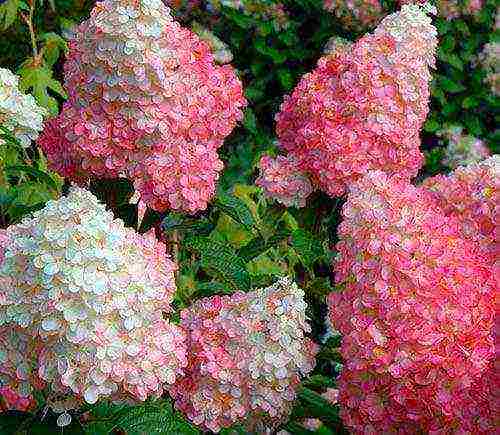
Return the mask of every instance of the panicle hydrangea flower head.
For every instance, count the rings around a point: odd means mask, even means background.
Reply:
[[[0,409],[4,410],[11,410],[26,411],[32,408],[36,405],[33,395],[33,389],[40,389],[44,386],[42,382],[38,377],[36,371],[36,360],[37,346],[34,339],[23,329],[9,326],[0,327],[0,399]]]
[[[38,137],[38,133],[43,129],[43,118],[48,115],[47,110],[37,105],[33,95],[22,93],[19,89],[19,80],[17,76],[7,69],[0,68],[0,125],[8,129],[19,141],[23,147],[29,147],[32,141]],[[0,145],[4,142],[0,138]]]
[[[463,128],[460,126],[451,126],[441,133],[448,142],[445,152],[443,163],[450,168],[454,169],[460,166],[466,166],[470,164],[478,162],[488,157],[490,153],[484,142],[478,138],[468,135],[463,134]]]
[[[436,0],[435,4],[436,6],[436,14],[444,18],[448,21],[468,16],[475,16],[480,12],[484,5],[484,0]],[[413,4],[431,4],[426,0],[398,0],[398,5]]]
[[[419,132],[428,112],[430,68],[435,63],[436,31],[431,24],[431,20],[419,6],[407,5],[399,12],[385,17],[374,32],[363,37],[349,48],[345,46],[322,58],[313,72],[305,75],[291,95],[286,97],[277,116],[277,132],[280,144],[292,159],[297,162],[296,168],[309,177],[314,185],[332,196],[342,195],[350,184],[371,169],[381,169],[389,173],[397,173],[402,177],[409,178],[415,176],[424,159],[419,149]]]
[[[55,201],[49,201],[45,208],[4,231],[10,242],[3,250],[0,265],[0,324],[22,327],[44,344],[39,354],[38,374],[57,393],[72,392],[89,403],[94,403],[99,397],[127,394],[143,401],[149,396],[161,394],[164,382],[171,385],[187,363],[184,344],[185,336],[180,328],[164,320],[162,315],[171,311],[170,305],[175,289],[174,273],[176,266],[166,255],[164,245],[156,240],[153,235],[140,235],[131,229],[125,228],[122,221],[113,219],[113,215],[88,191],[73,187],[67,196]]]
[[[290,411],[300,377],[313,370],[316,345],[304,334],[310,331],[305,315],[304,292],[286,277],[270,287],[247,293],[239,292],[230,296],[216,296],[199,300],[189,309],[181,312],[181,324],[188,332],[189,361],[185,376],[169,388],[178,408],[184,412],[191,421],[205,429],[216,432],[237,422],[244,421],[248,428],[260,427],[265,423],[266,427],[276,426]]]
[[[490,42],[485,44],[482,51],[479,56],[479,61],[480,65],[486,72],[485,83],[487,83],[490,88],[492,93],[496,96],[500,96],[500,42]]]
[[[368,175],[353,185],[343,210],[344,221],[339,226],[338,259],[335,265],[336,281],[345,289],[329,296],[330,317],[333,324],[343,334],[342,351],[345,363],[339,382],[341,413],[344,423],[356,433],[374,434],[379,433],[450,433],[468,422],[463,422],[461,398],[470,394],[470,389],[487,371],[493,361],[495,349],[493,335],[495,293],[491,266],[476,241],[463,238],[458,219],[445,214],[431,194],[423,188],[411,186],[407,181],[378,171],[370,171]]]
[[[246,104],[241,83],[230,65],[216,66],[208,45],[197,36],[174,21],[160,0],[107,0],[96,4],[89,19],[76,28],[65,66],[65,82],[69,97],[61,113],[40,139],[39,144],[48,155],[52,166],[74,181],[79,181],[83,175],[112,178],[123,175],[134,180],[136,188],[151,208],[161,211],[170,208],[192,212],[206,208],[207,202],[215,193],[215,186],[222,164],[217,155],[217,151],[238,120],[242,120],[242,109]],[[167,174],[151,173],[150,163],[158,163]]]
[[[463,167],[459,167],[449,175],[438,175],[425,180],[423,186],[431,192],[434,198],[439,204],[445,214],[458,219],[464,237],[477,241],[488,254],[492,262],[498,261],[499,247],[500,193],[500,155],[494,155],[485,160]]]
[[[344,27],[357,31],[360,31],[375,26],[382,16],[384,12],[380,0],[324,0],[324,9],[333,13]]]
[[[275,159],[265,155],[261,160],[260,165],[261,173],[259,177],[256,181],[256,185],[261,187],[272,197],[287,207],[293,206],[298,207],[304,207],[306,204],[306,199],[314,189],[309,180],[301,171],[297,169],[297,161],[292,157],[279,156]]]

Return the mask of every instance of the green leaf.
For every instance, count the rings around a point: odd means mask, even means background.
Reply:
[[[56,99],[49,94],[49,90],[59,96],[65,99],[67,95],[62,86],[58,81],[53,78],[51,70],[45,66],[41,65],[39,66],[35,65],[33,61],[30,59],[24,63],[18,71],[20,78],[19,86],[21,91],[26,92],[31,92],[40,105],[48,109],[50,114],[54,116],[58,114],[58,103]]]
[[[476,107],[479,105],[479,102],[477,98],[473,96],[467,96],[462,102],[462,106],[464,109],[468,109]]]
[[[33,415],[28,413],[16,411],[9,411],[4,413],[0,414],[0,434],[5,435],[16,435],[19,433],[23,426],[33,418]]]
[[[185,247],[200,254],[202,267],[214,273],[233,290],[249,291],[251,287],[250,275],[246,269],[244,260],[236,254],[235,250],[226,244],[214,241],[207,237],[195,237],[186,238],[184,242]]]
[[[305,405],[314,417],[317,417],[331,424],[334,423],[341,426],[341,422],[339,414],[339,407],[333,405],[319,394],[303,386],[298,389],[298,399]]]
[[[67,41],[59,35],[53,32],[42,34],[40,38],[44,43],[43,49],[43,55],[46,62],[47,66],[51,67],[55,64],[59,57],[62,51],[65,55],[68,51]]]
[[[462,84],[454,82],[454,81],[449,78],[444,76],[440,76],[439,79],[439,83],[442,88],[446,91],[452,93],[456,93],[464,91],[466,89]]]
[[[171,404],[166,401],[151,403],[130,407],[119,413],[114,419],[115,427],[124,430],[129,435],[142,435],[146,434],[151,435],[155,434],[162,435],[192,435],[199,434],[199,431],[184,419],[178,412],[174,411]]]
[[[287,69],[282,68],[284,69],[278,69],[277,73],[281,84],[286,91],[288,91],[292,89],[294,82],[293,83],[293,78],[291,72]]]
[[[51,176],[51,175],[47,173],[28,165],[15,165],[13,166],[8,166],[5,168],[6,174],[11,173],[15,174],[19,172],[26,173],[34,179],[40,181],[48,186],[56,192],[59,192],[59,187],[55,180]]]
[[[161,228],[168,233],[178,230],[178,231],[195,232],[199,234],[208,234],[214,229],[214,224],[209,221],[206,217],[196,218],[188,217],[179,213],[171,212],[164,218],[161,224]]]
[[[8,0],[0,6],[0,25],[1,23],[4,31],[13,24],[16,19],[18,11],[21,5],[21,0]]]
[[[252,240],[238,251],[238,255],[246,261],[250,261],[264,253],[271,248],[276,246],[291,235],[290,231],[286,229],[281,229],[270,237],[267,241],[262,237],[258,237]]]
[[[244,127],[249,131],[254,134],[258,133],[257,126],[257,120],[255,115],[252,109],[250,108],[246,108],[243,123]]]
[[[292,232],[292,245],[295,250],[303,262],[305,266],[310,266],[319,259],[324,256],[325,252],[321,243],[318,239],[317,239],[310,233],[302,229],[297,229]]]
[[[216,198],[215,202],[215,206],[221,211],[229,216],[237,222],[244,226],[246,229],[251,230],[255,223],[252,214],[250,210],[245,203],[239,198],[235,196],[223,193],[220,193]]]
[[[436,131],[440,128],[440,124],[439,123],[436,119],[430,118],[428,119],[427,119],[424,125],[424,130],[431,133]]]

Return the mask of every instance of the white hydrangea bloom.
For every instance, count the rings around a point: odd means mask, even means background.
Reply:
[[[148,396],[161,394],[164,383],[172,384],[187,362],[185,352],[185,336],[180,328],[163,319],[163,314],[171,311],[170,305],[175,289],[174,272],[177,266],[166,256],[165,246],[150,235],[140,235],[114,218],[93,195],[84,189],[72,188],[67,197],[48,202],[45,208],[4,231],[0,232],[0,240],[5,241],[0,248],[0,323],[25,328],[43,343],[38,360],[38,375],[50,384],[53,392],[63,394],[69,390],[89,403],[94,403],[102,396],[118,397],[130,395],[144,401]]]
[[[29,147],[32,140],[34,140],[38,137],[38,133],[43,129],[43,119],[48,113],[45,108],[38,106],[33,96],[29,94],[22,93],[19,89],[19,80],[17,76],[7,69],[0,68],[0,124],[9,130],[19,141],[23,147]],[[0,138],[0,144],[4,143]]]

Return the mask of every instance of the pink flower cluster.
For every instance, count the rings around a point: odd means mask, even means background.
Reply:
[[[458,167],[450,176],[440,175],[424,180],[423,186],[429,190],[445,214],[458,219],[460,224],[462,233],[465,238],[476,241],[485,251],[493,264],[499,257],[500,194],[500,155],[494,155],[485,160],[465,167]]]
[[[184,331],[164,319],[163,315],[171,311],[170,305],[175,289],[174,272],[177,266],[166,256],[165,247],[151,235],[139,235],[116,220],[92,194],[80,188],[72,188],[67,197],[48,202],[45,208],[18,224],[11,226],[1,234],[3,241],[0,258],[0,324],[12,331],[20,330],[41,346],[36,352],[23,352],[18,356],[8,352],[8,359],[0,363],[0,372],[6,369],[8,378],[0,377],[0,387],[20,388],[17,382],[28,380],[20,358],[32,355],[37,376],[47,383],[52,396],[68,396],[94,404],[100,397],[144,399],[162,394],[164,384],[172,384],[187,363]],[[22,385],[24,397],[28,398],[29,390]]]
[[[380,169],[407,178],[414,176],[422,165],[423,157],[419,149],[419,131],[428,111],[430,73],[429,69],[435,62],[436,32],[429,18],[419,6],[407,5],[399,12],[385,17],[374,33],[365,35],[350,47],[342,45],[335,52],[320,59],[316,70],[304,76],[292,94],[286,97],[276,118],[279,143],[288,154],[288,158],[275,162],[274,167],[286,165],[281,172],[302,173],[310,179],[314,186],[335,197],[344,194],[348,186],[371,169]],[[270,189],[271,183],[261,183],[271,197],[278,189]],[[268,157],[264,161],[264,180],[271,165]]]
[[[378,0],[324,0],[324,9],[333,13],[344,27],[354,30],[359,31],[375,26],[382,17],[384,12],[381,2]]]
[[[107,0],[97,3],[91,13],[91,17],[77,28],[65,66],[65,83],[69,97],[58,117],[48,122],[44,133],[37,141],[48,157],[51,167],[70,180],[79,181],[90,176],[111,178],[125,176],[133,180],[135,188],[148,206],[156,210],[174,209],[192,212],[206,208],[208,202],[214,194],[218,177],[223,165],[216,152],[238,121],[242,119],[242,108],[246,105],[241,83],[230,65],[216,66],[208,45],[191,32],[174,21],[160,0]]]
[[[452,169],[454,169],[460,166],[466,166],[480,161],[488,157],[490,153],[484,142],[480,139],[473,136],[464,134],[462,126],[450,126],[441,133],[448,142],[445,152],[443,163]]]
[[[460,169],[446,181],[438,179],[434,184],[456,184],[469,189],[463,196],[469,198],[469,205],[461,206],[458,197],[450,197],[449,210],[441,204],[452,189],[436,187],[437,195],[422,187],[414,187],[405,180],[375,170],[353,185],[343,210],[344,219],[339,228],[338,258],[335,265],[336,281],[344,290],[329,296],[330,315],[333,326],[343,334],[342,351],[345,363],[339,382],[341,413],[344,422],[354,433],[367,434],[389,433],[486,434],[494,432],[492,393],[498,388],[498,377],[493,377],[495,298],[495,288],[490,258],[473,237],[464,236],[464,223],[469,220],[468,210],[492,218],[491,210],[484,204],[479,213],[479,202],[482,196],[492,194],[487,186],[493,176],[488,164],[468,169]],[[500,176],[497,165],[496,184]]]
[[[304,292],[288,279],[282,279],[273,286],[248,293],[237,293],[230,296],[216,296],[199,300],[189,309],[181,312],[181,324],[188,332],[189,361],[185,376],[169,389],[178,408],[184,412],[191,421],[205,429],[216,432],[237,422],[242,422],[257,433],[265,433],[264,427],[275,427],[290,412],[301,373],[305,375],[313,369],[316,346],[305,334],[310,331],[305,315]]]
[[[256,184],[264,188],[269,195],[287,207],[304,207],[306,204],[306,198],[312,193],[313,189],[311,183],[307,177],[302,173],[297,170],[297,163],[293,156],[278,156],[275,160],[269,156],[264,156],[260,162],[261,173],[259,177],[256,181]]]

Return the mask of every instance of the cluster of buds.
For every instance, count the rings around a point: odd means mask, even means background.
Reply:
[[[344,423],[356,433],[450,433],[460,428],[486,434],[494,432],[493,413],[489,383],[495,353],[494,333],[495,291],[491,260],[474,237],[464,237],[463,220],[459,215],[463,208],[454,198],[450,198],[450,211],[443,208],[438,196],[424,187],[415,187],[395,176],[390,176],[380,171],[373,171],[353,185],[343,210],[344,221],[339,226],[338,258],[335,265],[336,281],[344,290],[329,296],[330,317],[334,327],[343,334],[342,351],[345,363],[339,382],[341,411]],[[489,187],[478,188],[491,176],[487,168],[479,166],[468,171],[458,168],[456,177],[463,183],[471,182],[468,193],[476,204],[464,208],[479,214],[477,193],[484,193]],[[439,192],[439,179],[434,184]],[[471,399],[477,395],[478,405]],[[500,176],[497,169],[496,184]],[[486,383],[483,376],[490,376]]]
[[[144,399],[162,394],[164,384],[173,384],[187,362],[184,331],[162,317],[171,311],[170,304],[176,289],[174,278],[175,264],[167,257],[164,246],[151,235],[140,235],[125,227],[122,221],[116,220],[92,194],[80,188],[72,188],[67,196],[55,201],[49,201],[42,210],[3,231],[0,253],[0,322],[4,328],[21,331],[41,346],[36,353],[35,367],[39,378],[49,384],[51,395],[74,396],[76,400],[94,403],[101,397]],[[27,378],[20,364],[11,377],[14,383]],[[1,387],[21,388],[1,376]],[[13,366],[2,362],[3,368]]]
[[[190,420],[205,429],[217,432],[238,422],[244,422],[248,429],[258,433],[265,433],[264,427],[275,427],[289,414],[301,376],[313,370],[316,345],[304,335],[310,331],[305,315],[304,292],[286,277],[270,287],[257,290],[247,294],[239,292],[229,296],[216,296],[199,300],[189,309],[181,312],[181,324],[188,332],[189,361],[185,376],[169,390],[178,408],[183,411]]]
[[[43,118],[48,115],[46,110],[38,105],[32,95],[22,93],[19,89],[19,78],[7,69],[0,68],[0,125],[7,129],[20,142],[21,146],[26,148],[30,146],[32,140],[35,140],[43,127]],[[0,145],[4,142],[0,139]]]
[[[218,177],[223,165],[218,157],[217,150],[243,115],[242,110],[246,103],[241,84],[231,66],[216,66],[208,45],[197,36],[174,21],[160,0],[107,0],[96,4],[89,19],[76,28],[74,37],[69,44],[69,53],[65,66],[65,83],[69,96],[59,116],[49,122],[38,143],[46,154],[52,168],[77,183],[90,176],[109,178],[123,176],[131,178],[144,203],[156,210],[176,209],[191,212],[204,209],[215,192]]]
[[[462,126],[451,126],[444,130],[441,134],[448,142],[445,152],[443,163],[451,169],[455,169],[460,166],[466,166],[480,161],[488,157],[490,153],[484,142],[480,139],[473,136],[464,134]]]
[[[437,32],[423,8],[415,5],[406,5],[401,11],[384,18],[374,33],[365,35],[351,46],[340,44],[335,52],[320,59],[316,70],[304,76],[292,94],[286,97],[277,118],[277,132],[280,145],[288,154],[288,158],[281,162],[276,160],[274,167],[285,164],[284,170],[290,170],[295,174],[301,173],[310,180],[314,187],[319,188],[334,197],[344,194],[349,185],[365,174],[369,170],[380,169],[407,179],[415,176],[423,161],[423,157],[419,149],[419,132],[428,112],[430,67],[434,65]],[[264,159],[264,179],[270,162]],[[268,194],[273,197],[273,190],[261,182],[265,186]]]
[[[324,0],[324,8],[328,11],[334,13],[337,18],[345,28],[357,31],[361,31],[368,28],[373,27],[380,21],[384,13],[382,5],[379,0]]]

